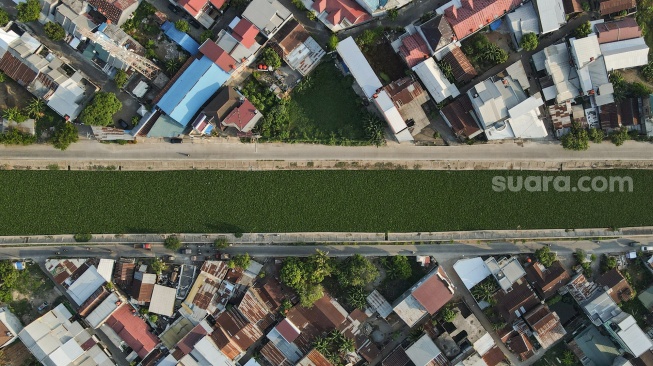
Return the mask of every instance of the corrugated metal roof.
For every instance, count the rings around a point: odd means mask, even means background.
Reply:
[[[165,34],[172,40],[193,56],[198,52],[200,45],[186,33],[180,31],[176,29],[174,23],[166,21],[161,27]]]
[[[457,8],[453,5],[445,10],[445,16],[451,25],[456,36],[460,40],[475,32],[503,15],[513,8],[521,5],[521,0],[461,0],[461,7]]]
[[[537,7],[542,28],[542,33],[548,33],[556,30],[566,23],[566,19],[564,7],[562,0],[537,0]]]
[[[372,98],[376,91],[383,86],[366,59],[351,36],[338,43],[337,51],[363,91],[367,98]]]
[[[540,34],[539,19],[538,15],[533,5],[533,2],[529,2],[517,8],[513,12],[506,14],[507,23],[509,27],[514,34],[518,47],[523,35],[529,33]]]
[[[594,26],[598,36],[598,41],[600,44],[624,40],[628,39],[641,37],[642,33],[635,19],[631,17],[627,17],[617,21],[600,23]]]
[[[107,281],[98,273],[95,266],[92,266],[86,271],[68,288],[67,292],[78,305],[82,303],[101,286]]]
[[[158,314],[170,317],[173,313],[175,300],[176,289],[168,287],[155,284],[152,294],[151,301],[149,308],[149,312]]]
[[[438,103],[442,102],[449,97],[456,98],[460,93],[457,87],[448,81],[432,57],[426,60],[413,67],[413,71],[417,74],[420,79],[433,99]]]
[[[600,50],[604,57],[607,71],[630,68],[641,66],[648,64],[648,58],[649,48],[642,37],[602,44],[600,46]]]

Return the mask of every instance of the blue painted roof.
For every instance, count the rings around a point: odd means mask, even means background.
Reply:
[[[186,33],[180,31],[176,29],[174,23],[167,21],[160,27],[168,37],[188,52],[193,56],[199,51],[199,44]]]
[[[204,55],[202,58],[193,62],[175,82],[157,104],[158,107],[178,123],[183,126],[187,125],[193,116],[202,105],[229,79],[230,75],[224,71]]]
[[[501,25],[502,23],[502,19],[500,18],[490,24],[490,30],[494,30],[498,29]]]

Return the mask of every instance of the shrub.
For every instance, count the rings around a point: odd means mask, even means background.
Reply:
[[[587,130],[583,129],[579,124],[574,122],[572,125],[571,131],[566,135],[562,136],[561,140],[563,148],[571,150],[579,151],[583,151],[589,149],[589,138]]]
[[[57,126],[52,137],[51,141],[54,147],[61,150],[65,150],[73,143],[77,142],[79,138],[77,128],[71,123],[62,123]]]
[[[44,29],[47,36],[47,37],[53,41],[60,41],[64,39],[66,34],[65,35],[65,31],[63,27],[57,23],[53,22],[49,22],[44,25]]]
[[[587,22],[583,23],[573,31],[576,38],[583,38],[587,36],[592,32],[591,27],[591,25],[589,21],[585,21]]]
[[[540,248],[535,251],[535,256],[540,263],[546,267],[547,267],[551,266],[556,259],[556,254],[555,252],[551,252],[549,247],[545,245],[545,247]]]
[[[118,87],[118,88],[122,88],[126,83],[128,78],[128,74],[123,70],[118,70],[114,78],[114,81]]]
[[[625,141],[630,139],[630,137],[626,128],[620,128],[620,129],[612,133],[610,136],[611,141],[617,146],[622,146]]]
[[[40,5],[38,0],[28,0],[25,2],[19,3],[16,7],[18,12],[17,15],[17,19],[21,22],[30,22],[39,20],[40,9]]]
[[[206,41],[208,39],[212,39],[214,36],[213,31],[209,29],[208,29],[204,31],[203,31],[200,36],[200,43],[202,43]]]
[[[186,33],[190,30],[190,26],[188,22],[182,19],[181,19],[175,22],[175,28],[180,31]]]
[[[528,33],[523,36],[520,42],[520,46],[526,51],[531,51],[536,49],[538,45],[539,41],[537,36],[536,34],[531,32],[532,33]]]
[[[9,145],[29,145],[35,143],[37,139],[36,136],[31,134],[22,132],[14,128],[12,128],[0,135],[0,144]]]
[[[327,49],[330,51],[335,51],[339,42],[339,40],[336,34],[331,34],[328,40],[327,45]]]
[[[316,15],[313,11],[309,10],[307,10],[306,13],[307,18],[312,21],[316,21],[317,20],[317,16]]]
[[[74,240],[77,242],[88,242],[92,240],[92,234],[86,233],[79,233],[74,235]]]
[[[398,18],[399,14],[399,13],[398,9],[394,8],[389,10],[388,10],[387,14],[389,19],[391,20],[395,20]]]
[[[590,11],[590,5],[588,1],[583,1],[581,4],[581,6],[582,10],[586,12]]]
[[[264,49],[259,58],[260,61],[266,65],[275,69],[281,66],[281,59],[277,53],[276,53],[272,48],[268,47]]]
[[[229,241],[225,238],[219,238],[214,241],[214,247],[218,249],[223,249],[229,247]]]
[[[4,27],[8,23],[10,19],[9,15],[6,10],[2,9],[0,9],[0,27]]]
[[[122,108],[122,104],[118,99],[115,94],[107,92],[101,92],[96,94],[91,103],[85,107],[80,116],[80,119],[85,123],[89,125],[102,126],[107,126],[113,123],[112,116]]]
[[[291,3],[298,9],[302,11],[306,10],[306,8],[304,4],[303,4],[301,0],[291,0]]]
[[[595,128],[593,128],[589,130],[589,137],[592,142],[596,143],[600,143],[604,140],[605,134],[603,130]]]

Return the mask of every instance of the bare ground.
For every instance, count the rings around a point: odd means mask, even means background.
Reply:
[[[0,109],[3,110],[8,108],[17,107],[22,108],[27,102],[33,98],[31,94],[23,87],[14,81],[6,77],[6,81],[0,84]]]

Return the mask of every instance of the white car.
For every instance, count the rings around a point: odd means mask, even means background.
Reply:
[[[652,252],[653,250],[653,246],[642,246],[641,249],[642,252]]]

